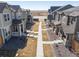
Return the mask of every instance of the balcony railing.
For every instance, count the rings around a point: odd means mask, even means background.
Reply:
[[[19,36],[19,32],[12,32],[12,36]]]

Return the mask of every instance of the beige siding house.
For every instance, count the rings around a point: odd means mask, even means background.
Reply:
[[[79,33],[79,7],[74,7],[69,9],[68,9],[61,12],[59,13],[63,14],[61,18],[61,26],[63,30],[64,34],[66,37],[66,39],[64,39],[65,43],[65,46],[76,53],[77,54],[79,54],[79,35],[78,37]]]
[[[59,8],[52,13],[55,16],[53,17],[55,20],[54,20],[54,23],[56,23],[57,24],[56,21],[60,22],[61,26],[59,27],[59,31],[61,31],[62,30],[61,34],[62,34],[62,36],[65,35],[65,37],[64,38],[62,38],[64,40],[65,46],[70,49],[68,49],[74,51],[74,53],[75,53],[79,55],[79,7],[73,7],[73,6],[68,7],[69,5],[65,6],[64,11],[61,6],[61,8]],[[65,8],[67,8],[65,9]],[[67,7],[68,7],[68,8]],[[61,10],[62,9],[62,10]],[[59,10],[60,10],[60,11]],[[58,26],[57,26],[58,27]],[[64,39],[65,38],[65,39]]]
[[[22,36],[26,36],[26,27],[27,23],[31,23],[30,24],[33,22],[32,17],[32,16],[29,10],[24,10],[23,8],[23,11],[19,5],[10,5],[4,2],[3,2],[1,3],[0,4],[0,47],[5,43],[13,36],[21,37]]]
[[[70,18],[70,21],[67,22],[69,22],[68,26],[69,26],[68,30],[70,27],[71,30],[70,31],[69,33],[67,30],[66,33],[67,31],[70,35],[70,32],[72,33],[73,34],[70,39],[69,39],[68,38],[67,43],[68,41],[69,40],[70,44],[70,49],[74,50],[75,52],[75,53],[79,54],[79,42],[78,44],[79,40],[79,35],[78,37],[79,33],[79,7],[74,7],[76,8],[71,8],[71,10],[72,11],[68,10],[72,13],[69,14]],[[66,11],[67,11],[69,11],[67,10],[65,11],[64,12],[66,12],[66,14],[68,13]],[[71,21],[72,24],[70,24]],[[72,21],[73,21],[73,22],[72,23]],[[71,36],[69,36],[69,37],[70,37]]]
[[[0,3],[0,40],[2,41],[1,45],[7,41],[8,41],[11,36],[11,26],[12,22],[11,17],[11,11],[9,5],[6,3]]]

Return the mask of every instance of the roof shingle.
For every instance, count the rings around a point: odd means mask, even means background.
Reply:
[[[10,7],[17,11],[20,7],[19,5],[10,5]]]
[[[69,4],[68,5],[61,7],[55,10],[54,12],[59,11],[63,11],[70,8],[75,7]]]
[[[2,13],[7,4],[8,5],[7,3],[6,3],[0,3],[0,13]]]

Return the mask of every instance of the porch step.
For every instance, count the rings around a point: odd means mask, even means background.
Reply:
[[[28,34],[27,36],[29,37],[33,37],[37,38],[39,36],[37,35],[32,35]]]
[[[28,33],[37,33],[39,32],[35,32],[33,31],[27,30]]]

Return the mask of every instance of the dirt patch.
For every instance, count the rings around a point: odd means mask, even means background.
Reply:
[[[35,24],[33,26],[32,31],[37,32],[38,32],[39,22],[35,22]]]
[[[36,50],[37,46],[37,39],[35,38],[28,38],[27,46],[24,48],[19,50],[16,55],[19,57],[35,57],[36,55],[37,48]]]
[[[42,25],[42,29],[46,29],[45,22],[43,20]]]
[[[42,23],[42,37],[43,41],[47,41],[48,39],[47,32],[44,20]]]
[[[46,30],[42,30],[42,37],[43,41],[47,41],[48,40],[47,31]]]
[[[46,57],[53,57],[53,54],[52,49],[50,44],[43,44],[43,49],[45,58]]]

